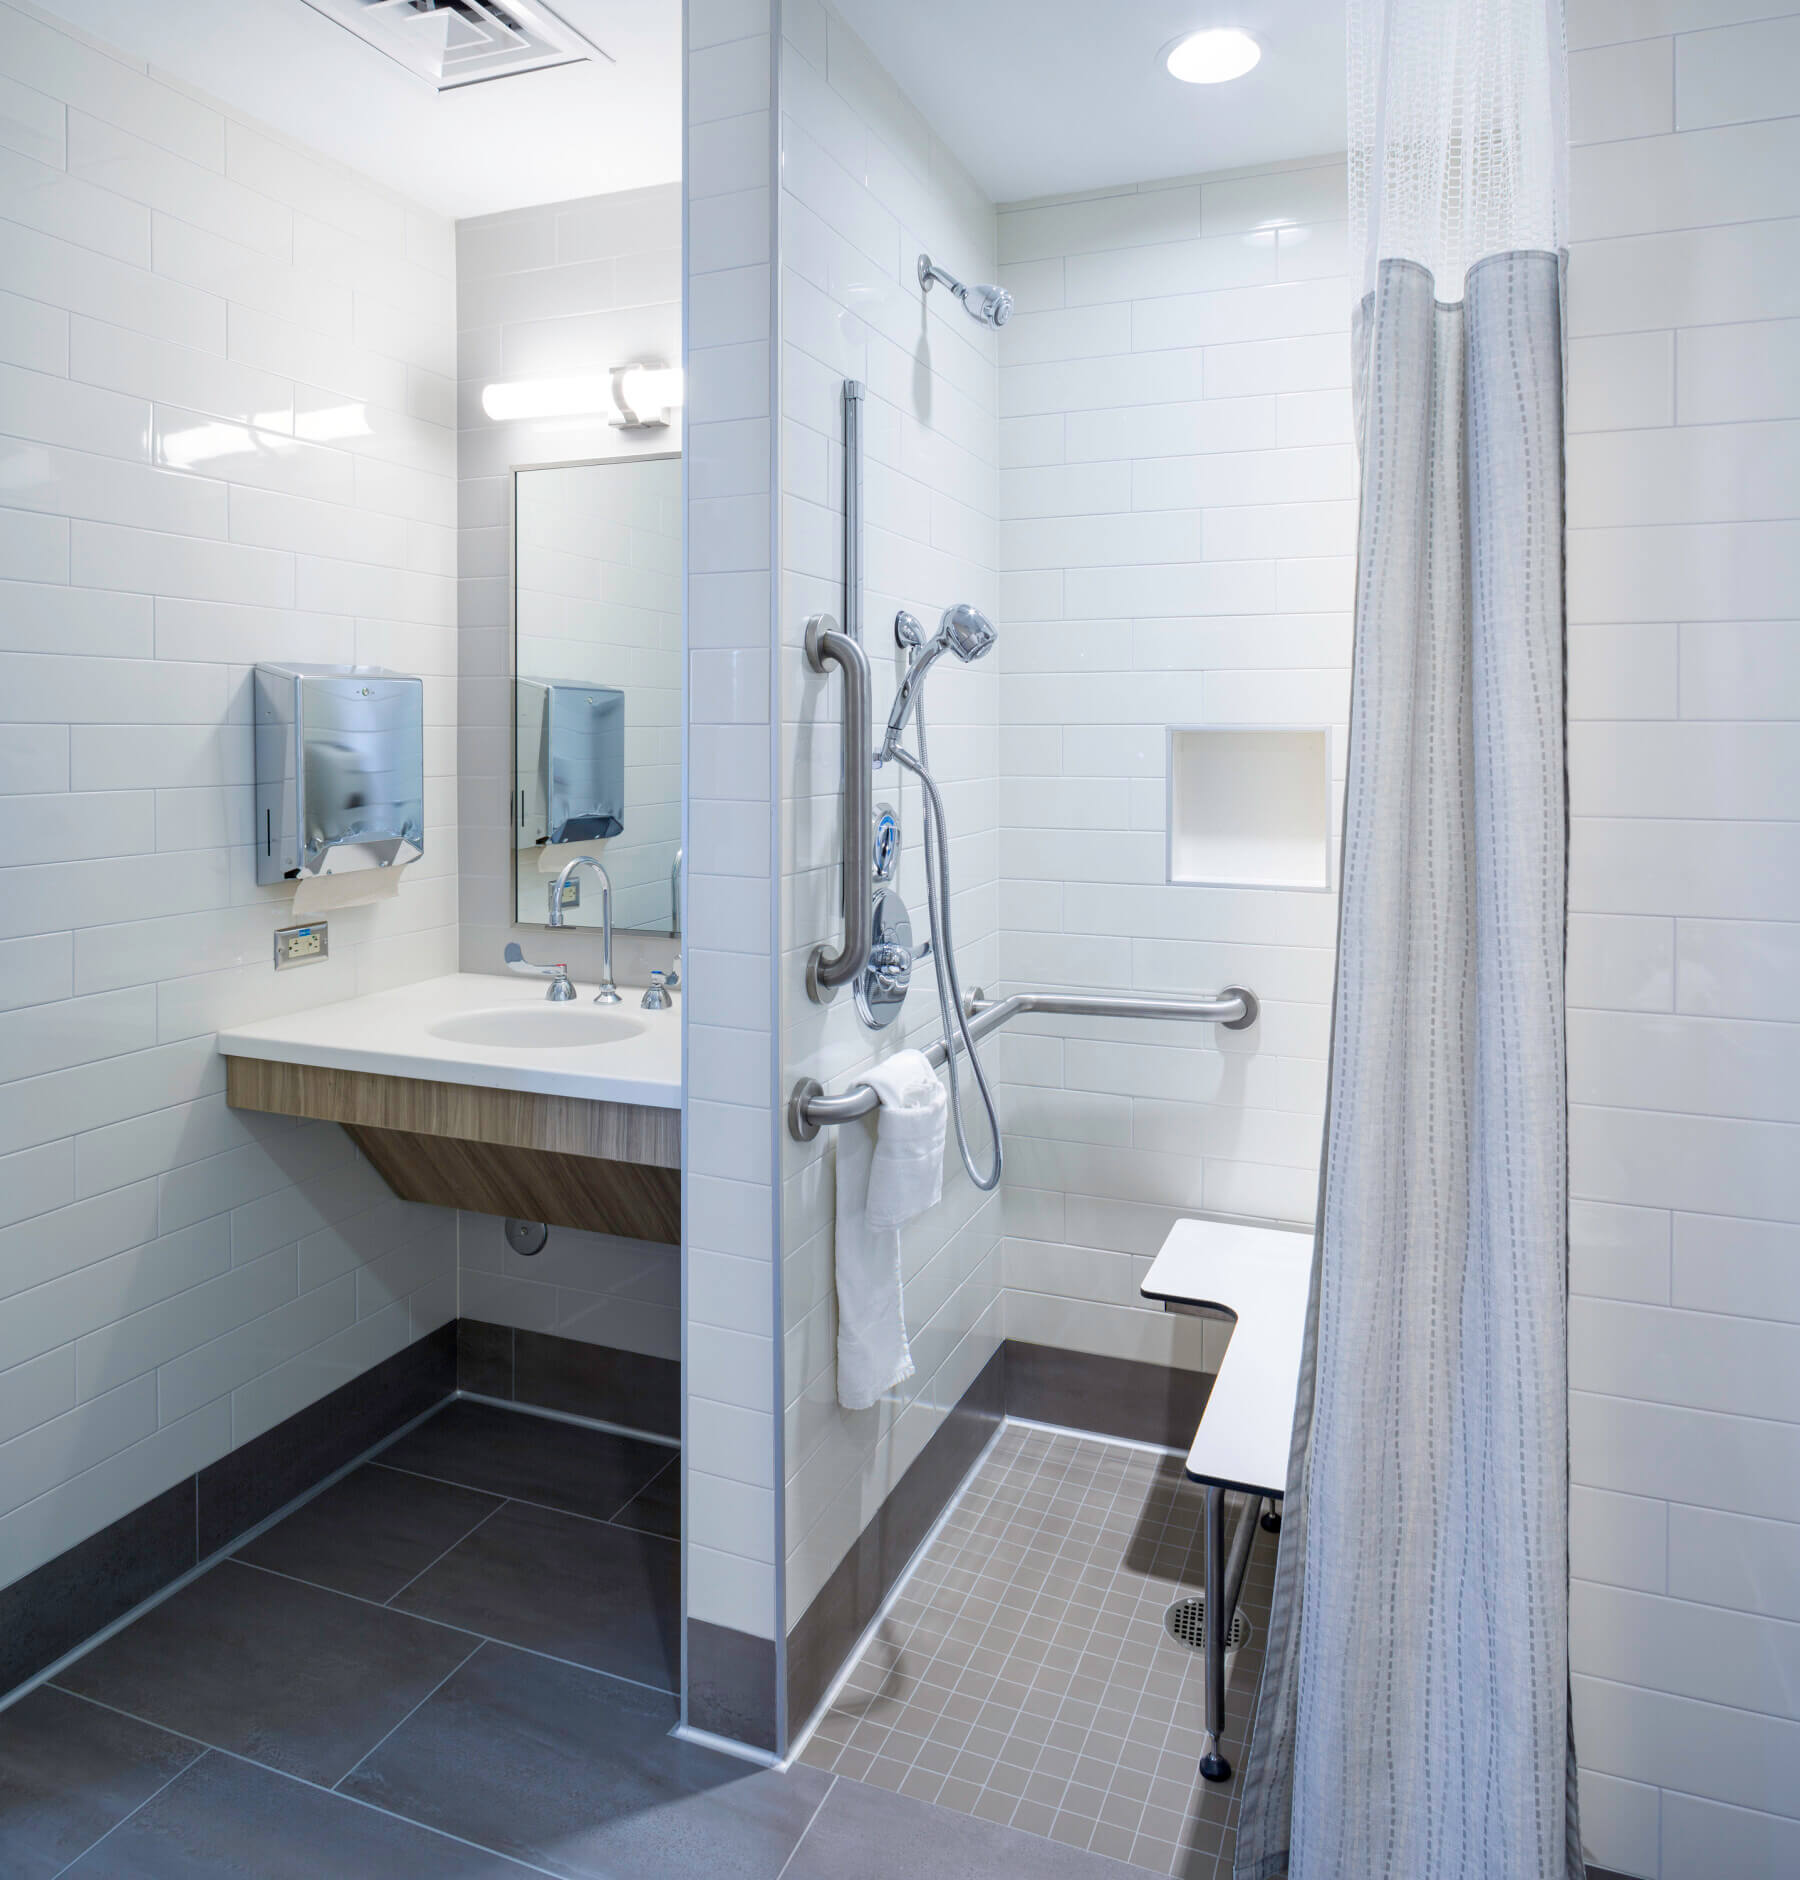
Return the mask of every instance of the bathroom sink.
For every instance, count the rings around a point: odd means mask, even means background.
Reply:
[[[452,1043],[529,1050],[573,1049],[620,1041],[640,1035],[645,1028],[641,1021],[612,1012],[581,1005],[511,1006],[461,1013],[440,1020],[425,1027],[431,1036]]]

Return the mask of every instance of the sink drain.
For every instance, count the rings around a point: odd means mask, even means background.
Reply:
[[[1172,1638],[1193,1650],[1202,1650],[1205,1644],[1205,1598],[1203,1594],[1175,1602],[1167,1608],[1164,1617],[1165,1628]],[[1227,1651],[1235,1651],[1245,1643],[1251,1631],[1241,1607],[1233,1615],[1227,1641]]]

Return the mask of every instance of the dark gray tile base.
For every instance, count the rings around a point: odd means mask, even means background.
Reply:
[[[734,1629],[690,1618],[687,1631],[687,1689],[689,1722],[693,1727],[773,1752],[777,1744],[776,1659],[774,1641],[744,1634]]]
[[[40,1688],[0,1714],[0,1872],[10,1880],[48,1880],[204,1753],[201,1746],[50,1688]]]
[[[488,1850],[465,1846],[438,1833],[215,1751],[211,1752],[68,1870],[83,1880],[317,1880],[524,1880],[530,1870]]]
[[[465,1391],[564,1412],[672,1438],[680,1433],[681,1383],[679,1362],[550,1334],[523,1330],[464,1318],[457,1323],[457,1385]]]
[[[0,1592],[0,1695],[24,1682],[196,1566],[202,1560],[454,1392],[456,1328],[447,1324],[205,1469],[162,1493]]]
[[[504,1504],[499,1497],[371,1463],[363,1466],[239,1550],[236,1559],[380,1604],[391,1599]]]
[[[394,1599],[395,1608],[668,1691],[675,1690],[679,1666],[680,1557],[678,1544],[672,1540],[528,1504],[511,1501],[483,1522]]]
[[[444,1400],[455,1389],[455,1325],[446,1324],[199,1472],[199,1555],[204,1559],[410,1421]]]
[[[533,1502],[599,1520],[612,1519],[667,1466],[674,1452],[662,1445],[468,1400],[457,1400],[382,1452],[379,1463],[504,1497]]]
[[[317,1783],[334,1784],[476,1647],[470,1635],[227,1560],[65,1670],[60,1686],[153,1723]]]
[[[998,1427],[1007,1409],[1006,1347],[996,1353],[902,1477],[787,1638],[789,1727],[798,1728],[811,1714],[884,1599]]]
[[[669,1736],[678,1712],[671,1697],[490,1644],[464,1666],[354,1773],[344,1791],[469,1840],[570,1876],[707,1876],[707,1880],[776,1880],[829,1784],[817,1771],[776,1774]]]
[[[1211,1374],[1009,1340],[1006,1345],[1006,1411],[1009,1416],[1060,1425],[1097,1434],[1186,1450],[1191,1445],[1212,1384]]]
[[[984,1880],[1123,1880],[1122,1868],[1114,1860],[923,1803],[852,1780],[838,1779],[787,1868],[785,1880]]]
[[[197,1565],[195,1478],[190,1477],[0,1591],[0,1693],[22,1683]]]

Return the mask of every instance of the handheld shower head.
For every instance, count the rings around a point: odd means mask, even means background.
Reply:
[[[895,696],[881,752],[883,757],[891,756],[920,695],[927,671],[946,652],[954,653],[961,663],[970,663],[984,656],[998,640],[997,631],[985,615],[968,603],[958,603],[944,612],[938,630],[913,658]]]
[[[955,294],[971,317],[994,328],[1002,327],[1011,316],[1014,303],[1011,293],[995,284],[965,284],[932,261],[927,254],[918,257],[917,272],[923,290],[928,293],[936,282],[941,282]]]

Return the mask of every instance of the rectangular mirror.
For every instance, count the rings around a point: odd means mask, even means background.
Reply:
[[[564,864],[583,853],[600,859],[612,884],[616,929],[674,934],[681,821],[681,463],[676,453],[516,469],[513,474],[514,776],[513,794],[515,917],[519,925],[548,925],[550,891]],[[598,928],[602,917],[597,876],[583,868],[569,881],[562,906],[566,925]]]

